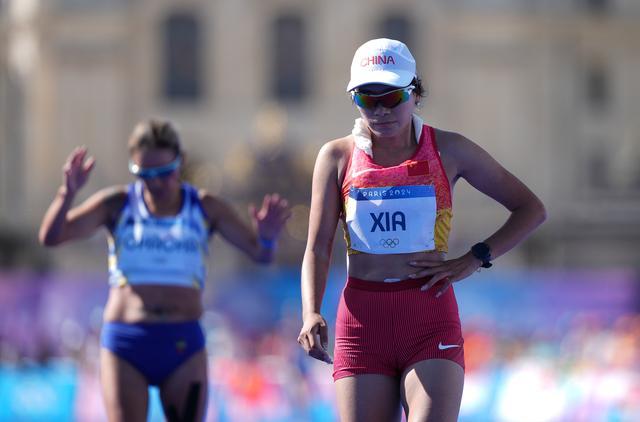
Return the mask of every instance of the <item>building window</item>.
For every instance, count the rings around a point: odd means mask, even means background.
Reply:
[[[298,101],[305,97],[308,89],[307,84],[308,73],[306,51],[306,30],[302,17],[292,14],[279,16],[274,22],[273,33],[272,78],[272,93],[276,99],[286,101]]]
[[[608,0],[580,0],[584,8],[589,12],[595,14],[602,14],[606,13],[610,10],[611,2]]]
[[[607,196],[627,196],[640,194],[640,170],[636,164],[640,159],[640,144],[637,137],[624,137],[615,139],[597,139],[592,142],[587,161],[587,178],[590,188],[599,193],[606,191]]]
[[[92,12],[99,11],[111,11],[128,7],[132,1],[130,0],[57,0],[54,7],[57,9],[68,12],[81,11],[88,11]],[[3,3],[8,3],[4,0],[0,0],[0,8]]]
[[[414,50],[412,47],[413,35],[411,22],[407,16],[400,14],[390,14],[380,21],[379,25],[379,29],[381,37],[398,40],[406,44],[412,52]]]
[[[604,190],[611,187],[610,172],[611,174],[610,164],[611,160],[610,153],[604,146],[605,142],[599,139],[597,142],[593,142],[594,146],[590,149],[588,159],[586,160],[587,168],[587,178],[590,188],[596,190]]]
[[[399,40],[407,45],[417,63],[419,63],[419,57],[418,59],[419,49],[413,44],[414,36],[413,26],[407,14],[396,13],[385,13],[385,17],[378,22],[378,31],[374,36]]]
[[[585,95],[587,103],[592,109],[599,110],[605,109],[609,104],[611,99],[609,74],[605,65],[600,62],[594,62],[587,64],[585,71]]]
[[[163,58],[164,78],[163,84],[164,96],[172,101],[198,101],[202,95],[202,76],[203,72],[202,41],[201,27],[196,16],[192,13],[181,12],[170,15],[165,21],[163,26],[164,44]]]

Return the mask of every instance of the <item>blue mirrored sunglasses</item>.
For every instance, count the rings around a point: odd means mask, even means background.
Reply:
[[[129,161],[128,167],[131,174],[139,178],[144,179],[150,179],[159,177],[161,178],[166,177],[170,175],[174,172],[180,167],[182,160],[180,156],[179,156],[171,162],[165,165],[161,166],[153,167],[149,167],[145,168],[140,166],[132,161]]]

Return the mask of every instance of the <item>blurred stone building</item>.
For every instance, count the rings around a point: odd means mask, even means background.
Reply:
[[[284,240],[284,262],[298,263],[304,246],[311,169],[321,143],[349,132],[357,113],[344,91],[353,52],[366,39],[383,36],[404,40],[413,52],[429,92],[420,112],[430,125],[461,132],[478,143],[539,194],[548,207],[549,220],[535,236],[500,261],[500,265],[598,266],[639,266],[640,255],[640,120],[635,115],[640,107],[640,3],[634,0],[365,0],[306,2],[290,0],[0,0],[0,246],[0,254],[17,254],[9,263],[41,261],[41,252],[34,252],[38,222],[61,180],[61,166],[74,145],[86,145],[99,162],[79,200],[102,186],[128,182],[125,141],[135,122],[151,116],[168,117],[177,123],[186,145],[190,179],[244,208],[245,202],[258,200],[272,186],[292,199],[295,211]],[[452,254],[460,253],[492,232],[508,215],[502,208],[461,182],[456,186]],[[55,251],[55,266],[65,269],[104,265],[105,239],[98,237]]]

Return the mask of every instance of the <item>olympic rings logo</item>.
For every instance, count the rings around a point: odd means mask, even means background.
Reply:
[[[398,246],[400,242],[398,238],[390,238],[386,239],[380,239],[380,245],[384,248],[394,248]]]

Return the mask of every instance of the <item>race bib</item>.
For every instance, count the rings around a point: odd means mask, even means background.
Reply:
[[[151,274],[162,273],[190,273],[201,266],[202,256],[202,250],[197,234],[191,229],[175,223],[168,229],[162,222],[155,221],[151,222],[139,223],[126,227],[118,234],[117,249],[118,266],[129,271],[142,272]]]
[[[435,191],[434,187],[430,185],[365,188],[351,187],[346,207],[346,221],[350,236],[351,249],[373,254],[408,253],[435,249],[434,232],[437,211]]]

